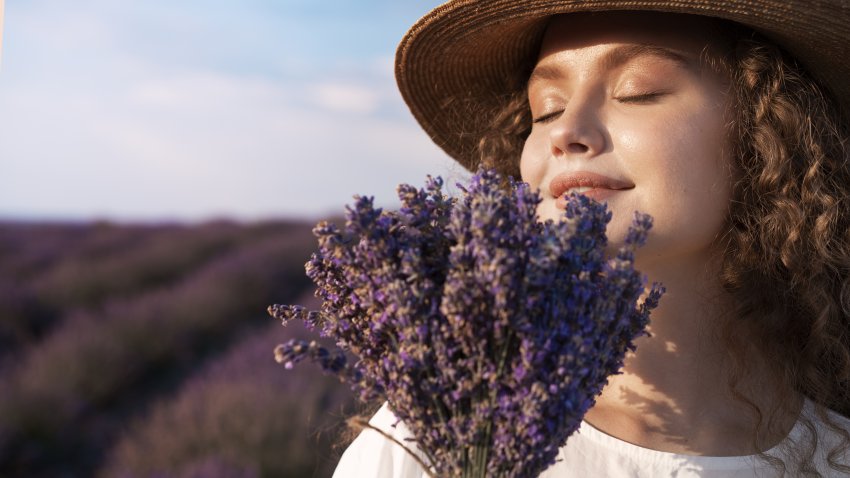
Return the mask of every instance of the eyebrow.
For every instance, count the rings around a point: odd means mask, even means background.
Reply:
[[[672,61],[689,70],[695,70],[695,64],[687,57],[673,50],[659,46],[638,44],[617,46],[604,54],[600,61],[601,70],[609,70],[619,67],[640,56],[652,56]],[[555,81],[563,79],[566,75],[563,69],[550,64],[544,64],[534,68],[527,83],[530,85],[534,82],[545,80]]]

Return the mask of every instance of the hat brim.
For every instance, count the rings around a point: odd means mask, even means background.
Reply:
[[[813,0],[666,1],[496,0],[458,0],[439,6],[419,20],[404,36],[396,51],[395,74],[399,89],[415,118],[434,141],[448,154],[469,169],[474,167],[477,145],[483,128],[489,124],[489,118],[469,117],[469,105],[473,104],[485,111],[496,106],[517,88],[518,75],[528,75],[527,66],[538,50],[549,16],[568,13],[633,10],[693,14],[731,20],[760,32],[790,53],[816,78],[829,88],[844,110],[850,109],[850,2]]]

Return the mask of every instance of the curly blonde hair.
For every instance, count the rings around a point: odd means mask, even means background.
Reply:
[[[850,434],[828,415],[828,409],[850,416],[850,157],[848,123],[837,101],[790,56],[751,30],[718,20],[720,55],[712,56],[706,48],[707,63],[725,73],[729,81],[731,116],[727,131],[732,147],[732,165],[737,177],[724,233],[718,242],[721,257],[720,286],[734,298],[735,308],[718,321],[715,338],[725,345],[730,392],[752,411],[757,425],[752,443],[759,450],[757,437],[780,416],[779,405],[763,411],[737,388],[741,378],[751,371],[747,360],[755,349],[777,380],[775,394],[794,389],[814,402],[816,414],[842,441],[826,455],[830,469],[850,474],[850,466],[837,460],[850,449]],[[531,128],[531,117],[524,85],[518,85],[515,93],[490,115],[492,126],[481,135],[475,163],[519,178],[519,158]],[[763,454],[758,455],[781,471],[796,476],[822,476],[812,460],[819,441],[811,420],[801,417],[807,437],[792,450],[794,464]]]

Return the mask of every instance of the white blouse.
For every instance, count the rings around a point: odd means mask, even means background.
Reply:
[[[778,473],[755,455],[720,457],[688,455],[663,452],[641,447],[608,435],[582,420],[580,427],[560,450],[557,462],[544,471],[540,478],[643,477],[670,477],[681,478],[704,477],[718,478],[747,477],[775,477]],[[414,459],[398,445],[370,428],[362,431],[344,452],[332,478],[424,478],[428,476]],[[816,417],[812,401],[806,400],[802,412],[812,421],[819,433],[818,448],[815,459],[818,470],[824,477],[839,476],[838,472],[827,467],[825,455],[841,439]],[[384,431],[416,452],[423,462],[428,462],[412,442],[405,442],[403,438],[413,436],[402,421],[394,428],[396,418],[385,403],[370,420],[370,424]],[[807,440],[804,423],[798,420],[787,437],[766,453],[785,459],[784,449],[794,441]],[[846,430],[850,430],[850,420],[830,410],[830,417]],[[850,455],[845,454],[839,463],[850,464]]]

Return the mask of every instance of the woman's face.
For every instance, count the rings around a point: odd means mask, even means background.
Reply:
[[[607,203],[613,217],[608,226],[609,253],[622,244],[635,210],[652,215],[654,222],[647,244],[638,254],[639,262],[691,257],[704,253],[721,230],[730,201],[731,180],[725,135],[725,81],[699,60],[712,32],[706,22],[696,17],[635,12],[570,15],[554,18],[545,35],[537,64],[529,80],[528,95],[534,125],[522,152],[520,167],[522,179],[541,192],[540,217],[558,219],[564,214],[564,202],[557,197],[575,183],[594,186],[594,175],[604,182],[586,195]],[[578,182],[568,182],[572,175]]]

